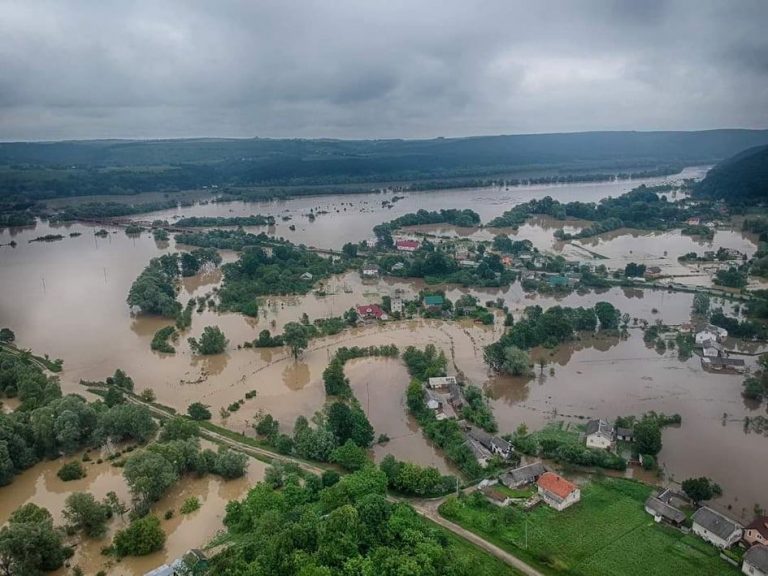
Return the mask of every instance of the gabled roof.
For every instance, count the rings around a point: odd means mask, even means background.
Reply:
[[[692,518],[694,523],[723,539],[726,540],[736,531],[742,527],[738,523],[730,519],[708,507],[701,507],[694,513]]]
[[[546,471],[542,462],[536,462],[509,471],[502,476],[502,483],[507,484],[512,484],[529,483],[535,481],[539,476],[543,475]]]
[[[661,500],[658,497],[652,496],[646,500],[645,504],[646,508],[650,509],[658,515],[665,519],[680,524],[686,519],[685,513],[680,510]]]
[[[411,248],[415,249],[419,247],[420,243],[418,241],[414,240],[399,240],[395,242],[397,247]]]
[[[764,545],[754,545],[744,554],[744,562],[748,563],[764,572],[768,572],[768,546]]]
[[[607,421],[600,419],[593,419],[587,423],[585,432],[588,437],[595,434],[611,439],[613,438],[613,428]]]
[[[571,494],[578,489],[576,485],[566,480],[560,476],[552,472],[546,472],[538,479],[537,483],[539,487],[548,492],[553,494],[561,499],[565,499]]]
[[[768,516],[758,516],[745,528],[748,530],[754,530],[761,534],[764,538],[768,539]]]

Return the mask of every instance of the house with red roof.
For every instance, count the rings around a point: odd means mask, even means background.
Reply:
[[[366,320],[387,320],[387,315],[378,304],[371,304],[369,305],[361,305],[356,307],[359,318]]]
[[[417,240],[404,239],[402,240],[396,240],[395,246],[398,251],[413,252],[419,248],[420,244]]]
[[[538,493],[539,497],[548,505],[556,510],[561,511],[574,504],[580,500],[580,490],[576,485],[553,472],[546,472],[537,479]]]

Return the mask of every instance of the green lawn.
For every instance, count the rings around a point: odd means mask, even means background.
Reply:
[[[434,523],[424,519],[443,535],[444,541],[447,546],[455,549],[459,558],[469,566],[473,567],[472,572],[473,576],[523,576],[520,572],[494,557],[472,544]]]
[[[643,504],[651,489],[636,482],[617,479],[606,479],[593,482],[583,488],[581,502],[560,513],[541,505],[528,513],[513,507],[499,508],[474,495],[462,500],[451,499],[441,506],[440,512],[446,517],[551,574],[567,573],[582,576],[688,576],[717,576],[738,575],[739,571],[720,559],[716,550],[693,536],[686,536],[673,529],[655,524],[649,515],[644,512]]]

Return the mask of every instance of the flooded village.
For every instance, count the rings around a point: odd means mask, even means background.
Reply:
[[[177,301],[199,303],[174,355],[150,350],[154,334],[173,321],[133,311],[126,303],[127,290],[153,257],[192,249],[174,239],[158,240],[148,232],[128,236],[122,226],[77,222],[58,224],[40,221],[34,226],[0,229],[0,323],[14,330],[17,346],[64,362],[59,377],[64,392],[97,398],[82,382],[102,381],[119,368],[132,377],[137,390],[152,389],[152,402],[182,414],[195,402],[211,407],[212,423],[245,437],[257,437],[254,424],[269,413],[288,436],[297,417],[311,418],[327,404],[323,373],[340,348],[395,345],[401,350],[434,346],[447,357],[447,373],[430,377],[424,387],[424,403],[437,419],[456,419],[479,465],[510,461],[500,476],[484,480],[479,491],[495,504],[523,501],[564,510],[580,500],[580,488],[595,474],[631,478],[655,487],[659,495],[645,505],[658,520],[677,518],[671,497],[681,498],[683,479],[711,477],[723,491],[706,508],[745,526],[768,505],[762,479],[768,471],[768,438],[748,426],[749,418],[765,415],[763,407],[741,396],[744,373],[754,373],[765,344],[742,340],[696,316],[695,295],[706,292],[713,307],[741,318],[739,295],[712,283],[718,263],[685,262],[685,254],[730,250],[734,259],[750,259],[758,247],[758,238],[723,219],[708,238],[681,235],[680,230],[648,231],[621,229],[581,240],[557,241],[554,230],[577,233],[586,223],[534,217],[518,228],[458,227],[447,224],[408,226],[397,230],[393,250],[408,254],[426,242],[449,247],[460,268],[477,269],[477,255],[498,236],[529,243],[527,249],[501,261],[518,279],[500,288],[428,283],[399,275],[396,263],[389,269],[373,262],[315,281],[307,294],[261,296],[255,316],[220,311],[213,304],[222,285],[221,268],[207,267],[181,281]],[[243,229],[321,250],[338,251],[347,243],[374,242],[373,227],[418,210],[473,208],[485,223],[520,203],[548,196],[559,200],[595,202],[640,186],[702,178],[707,168],[693,167],[674,177],[633,181],[308,197],[267,202],[209,201],[131,217],[135,222],[173,222],[191,217],[273,216],[274,224]],[[412,376],[400,358],[364,357],[347,361],[343,370],[352,392],[380,440],[370,449],[373,460],[380,464],[388,455],[461,478],[463,473],[425,432],[409,409],[407,392]],[[158,514],[177,508],[191,494],[203,500],[200,510],[164,523],[168,537],[163,551],[118,562],[103,559],[99,542],[84,542],[70,562],[88,573],[142,574],[182,556],[190,548],[204,548],[221,529],[226,505],[264,477],[266,464],[250,457],[247,476],[232,481],[213,476],[185,479],[153,506]],[[532,307],[590,308],[607,301],[624,316],[622,330],[585,334],[553,346],[535,346],[529,351],[530,369],[517,376],[490,370],[483,349],[496,341]],[[29,501],[45,506],[59,522],[67,493],[85,488],[101,499],[108,491],[130,498],[120,468],[90,464],[87,478],[65,485],[56,476],[59,460],[33,465],[0,491],[0,524],[7,521],[11,512]],[[516,451],[511,442],[515,434],[554,429],[630,461],[620,471],[565,465]],[[358,320],[335,334],[312,338],[297,357],[288,346],[253,346],[264,329],[278,335],[285,325],[339,317],[352,308]],[[652,413],[676,415],[676,422],[663,426],[663,445],[650,468],[632,454],[632,428],[615,422]],[[463,391],[468,384],[480,389],[498,425],[491,434],[462,418]],[[186,337],[200,339],[206,326],[218,326],[230,342],[223,353],[198,356],[187,344]],[[589,287],[580,280],[597,268],[623,272],[630,262],[644,266],[641,276]],[[693,341],[695,352],[682,356],[674,345],[681,334]],[[220,249],[224,264],[238,261],[237,251]],[[62,242],[31,242],[47,234],[62,234]],[[566,263],[555,273],[546,264],[556,260]],[[647,338],[649,327],[659,328],[654,339]],[[12,400],[3,400],[6,411],[13,408]]]

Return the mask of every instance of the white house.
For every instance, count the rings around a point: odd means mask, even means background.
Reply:
[[[718,335],[711,331],[706,330],[698,332],[695,336],[695,344],[700,346],[705,344],[708,341],[716,342],[718,338]]]
[[[302,280],[308,281],[313,279],[313,275],[312,274],[308,272],[304,272],[300,277],[301,281]]]
[[[593,419],[588,422],[586,428],[586,445],[591,448],[606,449],[610,449],[614,443],[614,429],[607,421],[600,419]]]
[[[752,576],[768,576],[768,546],[764,545],[754,545],[745,554],[743,558],[742,572],[747,575]]]
[[[556,510],[561,511],[574,504],[580,500],[580,490],[576,485],[566,480],[560,476],[552,472],[546,472],[537,479],[538,493],[544,502]]]
[[[432,377],[428,379],[428,384],[429,388],[436,389],[443,389],[448,387],[457,383],[456,378],[452,376],[445,376],[443,377]]]
[[[373,264],[366,264],[362,269],[362,276],[366,278],[373,278],[378,277],[379,273],[378,265]]]
[[[728,548],[740,540],[742,536],[742,526],[736,522],[708,507],[701,507],[692,516],[693,523],[692,530],[696,535],[720,548]]]

